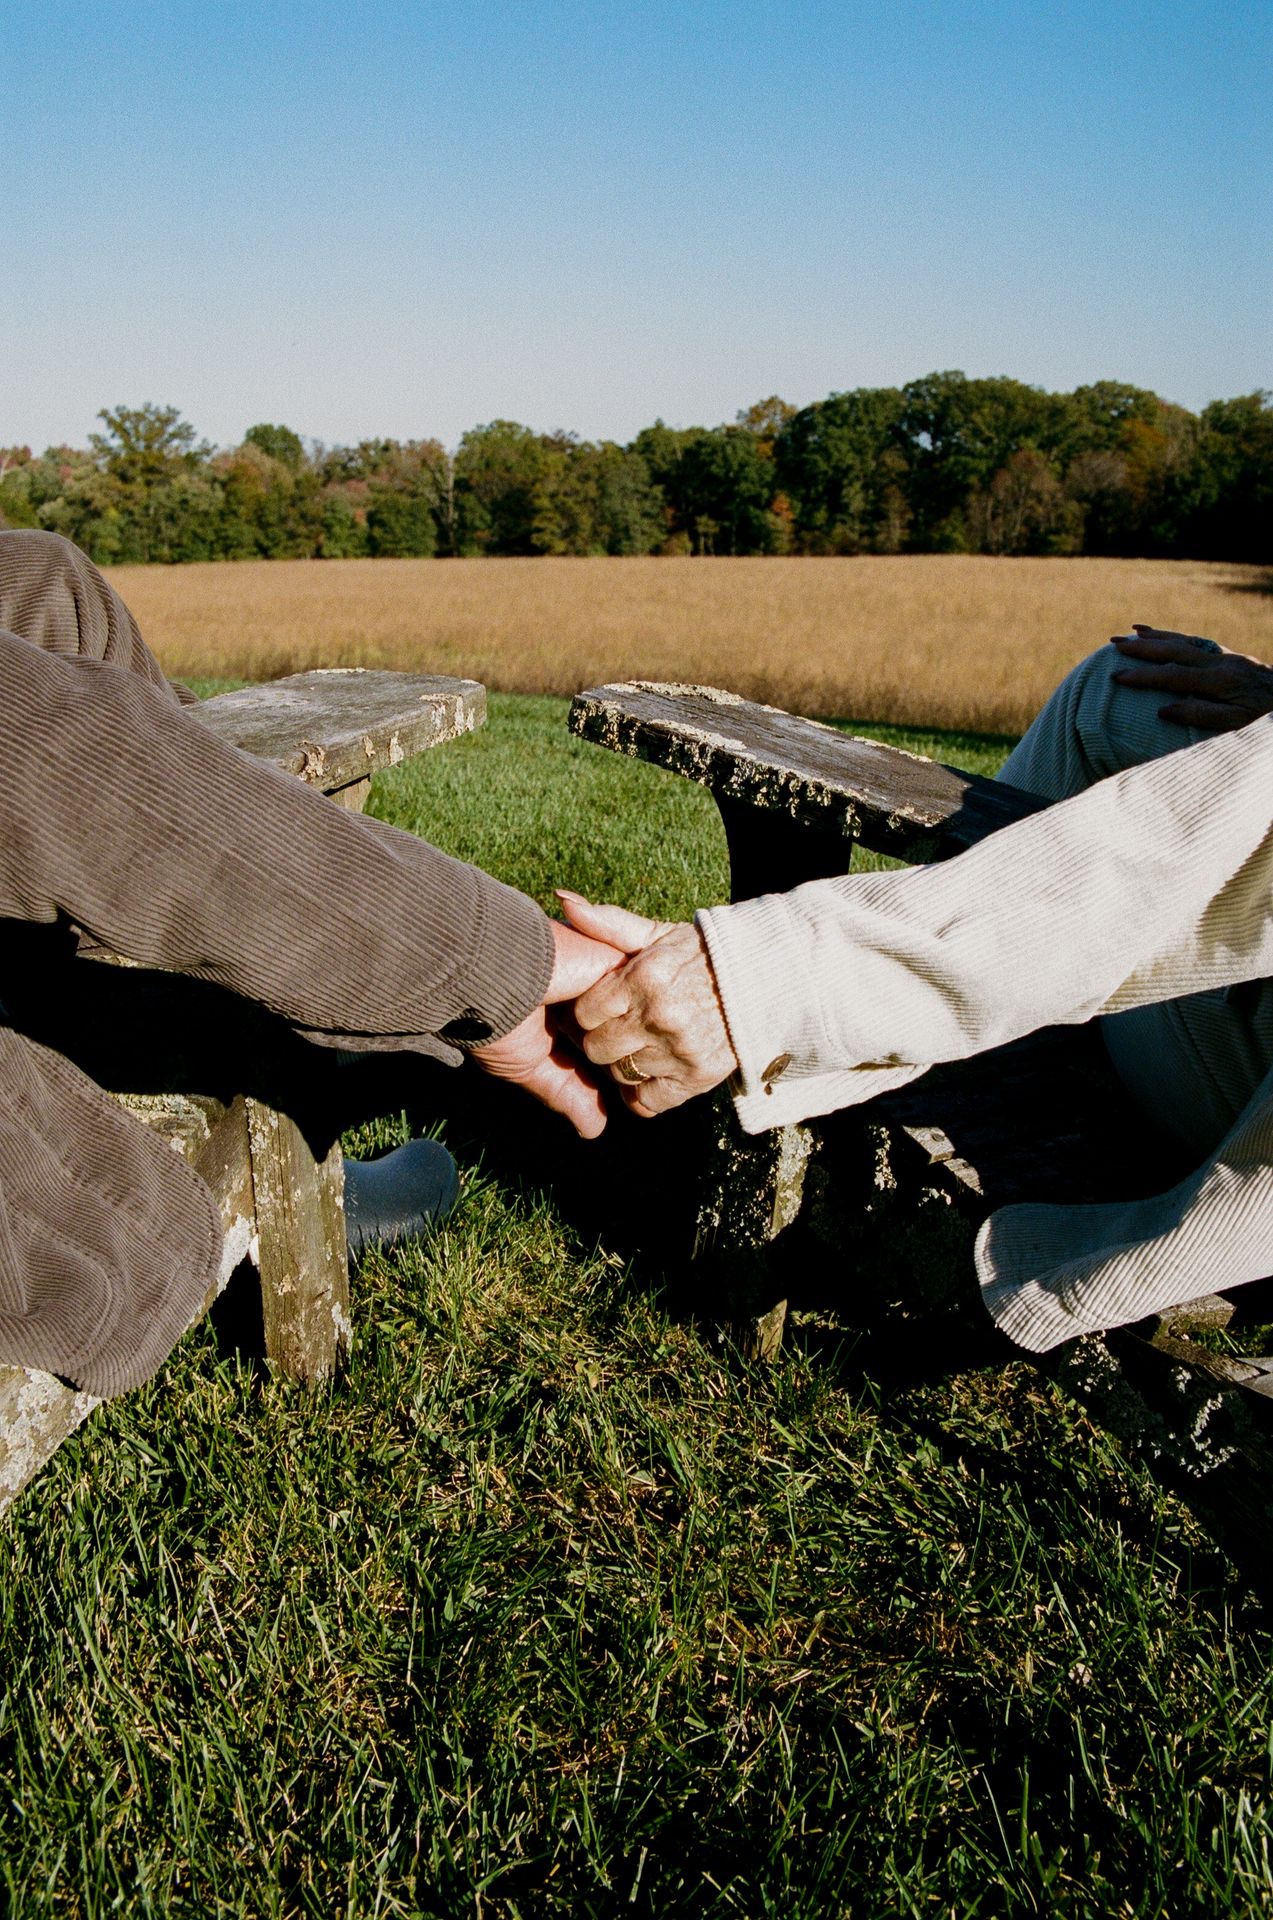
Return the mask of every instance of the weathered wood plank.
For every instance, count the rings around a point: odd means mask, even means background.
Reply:
[[[720,802],[744,804],[778,820],[912,861],[947,858],[1046,804],[1037,796],[741,698],[719,689],[671,683],[633,682],[588,689],[574,696],[569,719],[571,732],[604,747],[644,759],[708,787]]]
[[[343,1200],[343,1162],[338,1141],[321,1163],[316,1161],[300,1128],[288,1117],[249,1099],[247,1103],[266,1351],[269,1361],[286,1376],[313,1385],[331,1376],[350,1340],[348,1260]]]
[[[364,810],[371,786],[370,775],[331,791],[329,797],[337,804],[347,810],[360,813]]]
[[[326,791],[341,789],[380,770],[485,724],[486,689],[478,682],[447,677],[335,668],[315,670],[213,697],[192,710],[228,744],[269,761]]]
[[[1264,1384],[1267,1362],[1218,1355],[1161,1331],[1149,1336],[1136,1327],[1084,1338],[1042,1358],[1041,1365],[1123,1448],[1177,1494],[1259,1590],[1273,1593],[1273,1403]]]
[[[4,1366],[0,1370],[0,1515],[8,1508],[24,1487],[39,1473],[66,1439],[77,1429],[100,1402],[93,1395],[75,1390],[54,1376],[39,1370]]]

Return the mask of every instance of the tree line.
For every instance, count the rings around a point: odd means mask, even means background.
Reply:
[[[1261,392],[1212,403],[1196,414],[1131,385],[1106,380],[1059,395],[1013,380],[940,372],[896,388],[857,388],[798,409],[773,396],[746,409],[728,426],[672,428],[657,420],[625,446],[498,420],[472,428],[451,451],[435,440],[376,439],[329,449],[280,424],[255,424],[234,449],[212,448],[172,406],[104,408],[87,448],[0,448],[0,525],[47,527],[71,538],[101,564],[276,557],[677,554],[711,555],[945,552],[1124,555],[1273,561],[1273,396]]]

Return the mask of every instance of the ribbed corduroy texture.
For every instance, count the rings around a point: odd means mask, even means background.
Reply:
[[[493,1036],[507,1032],[541,999],[552,967],[548,920],[533,902],[409,835],[336,807],[292,778],[221,745],[171,694],[120,600],[78,551],[54,536],[5,531],[0,534],[0,752],[3,756],[0,917],[49,924],[65,917],[132,960],[214,981],[263,1004],[320,1042],[368,1049],[409,1048],[456,1060],[440,1034],[452,1021],[485,1022]],[[48,1368],[103,1396],[145,1379],[189,1322],[214,1272],[220,1248],[209,1194],[186,1165],[110,1103],[76,1068],[18,1033],[3,1032],[6,1063],[0,1089],[0,1359]]]
[[[1123,772],[1112,773],[1090,738],[1065,800],[939,867],[830,880],[699,915],[741,1065],[737,1105],[745,1128],[756,1131],[863,1101],[943,1060],[967,1057],[1037,1028],[1269,977],[1273,965],[1273,716]],[[991,1217],[978,1241],[978,1266],[989,1308],[1019,1343],[1036,1349],[1273,1270],[1273,1076],[1264,1039],[1269,988],[1263,987],[1246,1028],[1246,1082],[1235,1068],[1220,1089],[1238,1123],[1185,1187],[1134,1208],[1013,1207]],[[1156,753],[1173,743],[1144,696],[1121,690],[1137,726],[1158,727]],[[763,1066],[784,1051],[793,1061],[770,1095],[763,1090]],[[1065,737],[1067,686],[1050,716],[1052,747]],[[1167,1096],[1175,1063],[1163,1057],[1159,1079]],[[1078,670],[1099,686],[1109,662]],[[1009,769],[1025,785],[1025,757]],[[1048,790],[1037,758],[1034,785]]]

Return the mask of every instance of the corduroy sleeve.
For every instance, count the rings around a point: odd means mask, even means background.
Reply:
[[[939,1061],[966,1057],[1035,1029],[1273,974],[1273,721],[1273,715],[1116,776],[1005,830],[943,866],[814,882],[785,894],[703,911],[697,919],[709,949],[741,1070],[736,1101],[743,1126],[751,1132],[857,1103]],[[767,1094],[764,1065],[784,1053],[792,1063]]]
[[[210,980],[264,1004],[319,1041],[369,1048],[407,1047],[455,1058],[445,1031],[454,1024],[468,1041],[503,1035],[540,1002],[552,969],[552,937],[546,915],[528,898],[408,834],[338,808],[300,782],[217,741],[193,714],[134,674],[87,659],[59,657],[0,631],[0,742],[5,830],[0,837],[0,915],[44,923],[63,915],[132,960]]]

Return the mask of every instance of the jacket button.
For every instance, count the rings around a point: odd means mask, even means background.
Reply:
[[[762,1077],[766,1094],[771,1094],[773,1090],[773,1082],[777,1080],[791,1063],[791,1056],[789,1052],[784,1052],[778,1056],[763,1070]]]

